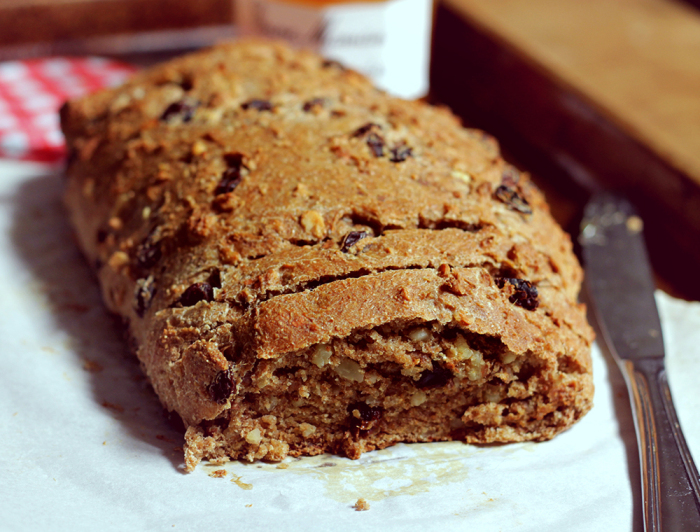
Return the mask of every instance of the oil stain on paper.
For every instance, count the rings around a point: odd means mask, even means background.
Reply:
[[[460,442],[439,444],[400,446],[369,454],[359,460],[350,460],[327,454],[288,462],[287,474],[311,476],[321,482],[327,497],[342,503],[361,497],[370,501],[378,501],[389,497],[413,495],[424,493],[438,486],[465,481],[468,476],[468,469],[465,464],[465,459],[479,449],[471,449]]]

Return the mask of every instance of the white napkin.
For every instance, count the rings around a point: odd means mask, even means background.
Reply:
[[[222,466],[200,465],[193,474],[182,473],[182,433],[169,424],[161,406],[122,341],[119,327],[102,307],[96,283],[75,246],[61,204],[62,178],[58,169],[34,164],[0,162],[0,472],[1,528],[6,530],[137,531],[180,530],[378,530],[629,531],[641,523],[638,456],[627,393],[617,367],[594,347],[595,407],[579,424],[549,442],[477,447],[456,442],[404,445],[366,454],[358,461],[331,456],[287,460],[282,464],[232,462]],[[672,391],[687,438],[696,458],[700,457],[700,397],[695,382],[700,371],[700,304],[679,301],[659,292],[658,297],[668,349],[667,364]],[[369,511],[357,511],[352,507],[360,497],[368,501]],[[223,469],[225,477],[209,476]]]

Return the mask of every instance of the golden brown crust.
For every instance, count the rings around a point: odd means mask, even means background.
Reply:
[[[82,248],[98,272],[106,305],[127,321],[142,363],[164,406],[179,413],[188,427],[186,457],[189,470],[201,459],[266,458],[334,451],[352,456],[401,441],[429,441],[457,438],[478,443],[550,438],[588,411],[593,396],[589,350],[593,335],[577,298],[582,275],[567,235],[553,222],[542,196],[526,176],[503,162],[494,140],[479,131],[464,129],[447,110],[389,98],[358,74],[278,44],[251,41],[223,46],[172,61],[140,74],[124,86],[69,103],[62,111],[62,125],[72,151],[65,198]]]

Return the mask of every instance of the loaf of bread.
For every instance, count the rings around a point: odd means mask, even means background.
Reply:
[[[230,459],[269,460],[331,452],[357,458],[364,452],[398,443],[454,440],[477,443],[546,440],[570,426],[591,408],[593,392],[590,353],[592,333],[577,298],[582,274],[568,237],[554,222],[541,194],[526,176],[504,162],[494,140],[482,132],[463,128],[447,110],[391,97],[373,87],[363,76],[311,53],[259,40],[224,45],[174,60],[138,74],[126,85],[70,102],[60,112],[69,148],[66,201],[79,243],[98,275],[106,305],[124,320],[138,358],[166,409],[179,413],[186,427],[185,464],[189,471],[202,459],[218,462]]]

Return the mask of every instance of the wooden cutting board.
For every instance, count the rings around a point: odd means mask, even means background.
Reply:
[[[691,260],[700,266],[700,9],[670,0],[446,0],[437,9],[432,74],[433,97],[451,106],[469,122],[495,134],[516,157],[539,168],[551,179],[569,181],[567,192],[585,198],[585,192],[601,186],[624,189],[642,209],[651,231],[671,275],[681,276],[679,263]]]
[[[124,33],[133,34],[138,32],[188,28],[232,22],[232,0],[131,0],[0,0],[0,46],[18,45],[26,43],[48,42]]]
[[[4,61],[58,55],[91,55],[110,56],[141,64],[147,64],[211,44],[215,41],[233,37],[233,2],[229,0],[0,0],[0,62]]]

